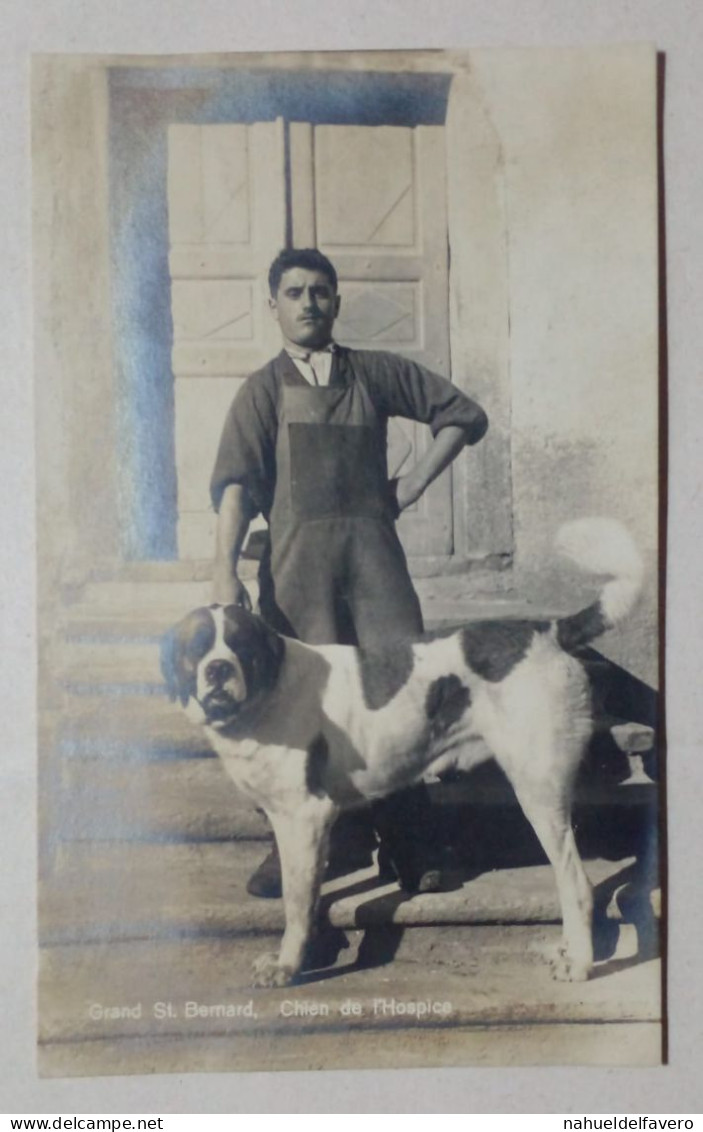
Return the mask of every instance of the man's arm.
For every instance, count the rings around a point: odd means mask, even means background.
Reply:
[[[418,499],[428,487],[455,458],[466,444],[466,432],[464,428],[448,425],[440,430],[423,456],[407,474],[398,478],[396,488],[396,497],[399,509],[402,511]]]
[[[250,597],[238,576],[238,562],[251,520],[259,513],[268,514],[275,477],[275,444],[277,424],[274,368],[268,366],[249,377],[237,393],[226,418],[211,479],[210,490],[213,507],[218,514],[215,552],[213,600],[223,604],[240,604],[251,609]]]
[[[396,481],[396,500],[401,511],[417,500],[438,475],[453,461],[464,446],[479,443],[488,429],[488,419],[482,407],[446,379],[403,357],[382,352],[368,352],[363,357],[368,368],[366,376],[375,406],[388,417],[399,416],[429,424],[433,434],[433,442],[418,463],[406,474]]]
[[[251,519],[256,512],[245,488],[238,484],[229,484],[222,494],[218,516],[214,570],[213,599],[216,603],[224,605],[237,604],[251,610],[252,606],[250,596],[238,576],[238,561]]]

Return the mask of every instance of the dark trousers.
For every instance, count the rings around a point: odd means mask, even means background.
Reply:
[[[420,606],[408,573],[405,556],[392,523],[368,519],[335,519],[305,523],[289,532],[284,542],[284,553],[274,554],[274,570],[267,558],[261,565],[260,613],[276,630],[310,644],[341,643],[371,650],[392,647],[392,640],[417,637],[424,631]],[[363,846],[373,840],[374,828],[381,843],[380,856],[382,871],[395,871],[404,887],[415,888],[424,870],[440,866],[439,840],[426,786],[420,783],[372,804],[367,810],[341,817],[332,836],[332,858],[342,863],[345,855],[351,863],[363,860]]]

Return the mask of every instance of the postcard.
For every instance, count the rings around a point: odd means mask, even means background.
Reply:
[[[247,1070],[562,1065],[653,1066],[664,1058],[661,735],[658,710],[660,534],[657,57],[652,46],[186,56],[35,56],[32,78],[35,350],[39,600],[39,1071],[47,1077]]]

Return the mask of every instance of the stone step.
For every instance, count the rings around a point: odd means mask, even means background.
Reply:
[[[102,759],[148,760],[158,758],[213,757],[202,728],[191,723],[179,706],[170,702],[162,685],[154,695],[130,695],[117,688],[101,694],[67,696],[59,727],[59,750],[67,757],[91,755]]]
[[[192,757],[156,759],[141,747],[136,747],[129,758],[75,756],[64,761],[60,777],[61,796],[56,805],[59,835],[63,840],[203,840],[258,838],[266,836],[266,827],[250,802],[238,791],[216,757],[204,757],[209,751],[191,750]],[[433,805],[448,810],[461,810],[463,814],[445,814],[442,820],[447,836],[461,841],[461,825],[479,824],[485,820],[477,810],[493,809],[495,828],[506,826],[506,834],[522,819],[514,793],[504,776],[494,766],[489,766],[446,782],[431,782],[429,789]],[[626,787],[603,780],[583,780],[576,790],[576,806],[596,808],[604,812],[613,808],[654,807],[653,786],[647,783]],[[172,756],[172,745],[166,751]]]
[[[95,689],[117,689],[122,685],[145,695],[164,688],[160,667],[160,653],[158,644],[153,641],[125,640],[101,641],[69,641],[64,644],[59,679],[66,689],[80,691]]]
[[[101,643],[105,646],[133,641],[159,643],[164,634],[179,621],[187,610],[181,605],[174,604],[161,609],[137,610],[108,610],[83,606],[78,607],[64,620],[63,631],[64,638],[69,641]]]
[[[65,686],[83,688],[125,685],[152,687],[161,682],[159,662],[159,644],[161,636],[191,607],[185,606],[178,613],[175,606],[167,606],[159,612],[151,608],[141,614],[134,608],[117,615],[108,612],[96,613],[80,606],[67,620],[64,627],[66,639],[63,650],[61,679]],[[444,628],[449,624],[486,619],[500,615],[495,602],[472,607],[466,606],[456,610],[456,619],[437,617],[427,621],[428,629]],[[505,603],[502,616],[526,615],[526,607]],[[532,616],[545,617],[544,612],[533,611]]]
[[[422,1025],[426,1032],[461,1027],[566,1022],[654,1022],[660,1019],[660,967],[655,959],[638,958],[636,933],[631,925],[617,925],[607,951],[596,966],[596,977],[581,985],[553,981],[546,959],[556,951],[560,935],[558,925],[516,925],[428,926],[409,931],[398,928],[353,929],[322,939],[301,984],[283,990],[251,989],[252,964],[258,955],[277,946],[275,936],[244,936],[233,939],[155,940],[43,948],[40,958],[39,999],[41,1043],[120,1038],[218,1036],[301,1034],[313,1030],[323,1040],[342,1025],[354,1043],[368,1030],[387,1029],[389,1041],[402,1042],[404,1034]],[[402,1010],[407,1003],[440,1005],[442,1010],[418,1017]],[[105,1007],[124,1007],[123,1017],[100,1017]]]
[[[73,646],[71,665],[65,670],[67,692],[56,730],[61,755],[146,762],[164,758],[214,757],[203,730],[189,722],[180,706],[168,700],[158,669],[158,648],[154,645],[131,645],[122,654],[105,649],[105,645]],[[647,800],[652,776],[657,777],[655,737],[652,727],[630,722],[599,710],[595,716],[594,738],[579,785],[579,796],[583,801],[606,804],[623,801],[611,792],[617,781],[644,788],[639,792],[634,789],[628,803]],[[603,660],[585,661],[596,677]],[[81,666],[88,654],[94,657],[87,674]],[[133,683],[117,683],[116,678],[125,674],[133,678]],[[460,778],[457,788],[461,794],[465,792]],[[505,790],[498,790],[498,797],[505,799]],[[455,788],[445,783],[449,795]]]
[[[420,601],[426,629],[442,628],[477,621],[497,619],[547,619],[560,614],[554,611],[546,611],[544,607],[534,605],[511,590],[497,593],[490,589],[484,593],[474,580],[464,575],[412,579]]]
[[[65,762],[61,777],[62,796],[59,807],[59,836],[64,840],[104,842],[126,840],[183,840],[206,841],[225,839],[262,839],[268,835],[265,821],[237,789],[216,758],[194,758],[145,763],[137,761],[74,758]]]
[[[211,581],[123,581],[88,583],[80,600],[66,607],[63,618],[64,634],[70,640],[115,642],[133,640],[156,640],[191,609],[211,603]],[[428,629],[492,618],[548,618],[559,613],[534,606],[512,594],[481,594],[468,591],[463,576],[456,577],[419,579],[416,585]],[[243,576],[253,600],[258,598],[258,585],[254,576]]]
[[[156,642],[192,608],[198,605],[185,606],[174,603],[164,604],[162,608],[156,607],[145,609],[91,607],[83,605],[74,607],[64,619],[63,633],[67,640],[109,644],[133,641]],[[517,618],[542,616],[523,604],[508,601],[489,606],[483,602],[476,604],[423,603],[423,611],[427,631],[445,628],[473,621],[504,617]]]
[[[169,700],[162,681],[156,681],[154,653],[147,650],[133,659],[143,665],[141,675],[152,677],[152,684],[131,686],[78,684],[83,694],[66,696],[58,727],[58,740],[61,753],[66,756],[88,756],[146,761],[167,757],[214,757],[203,729],[191,723],[180,707]],[[624,753],[631,751],[645,755],[655,742],[652,728],[600,712],[595,719],[595,736],[612,735],[615,746]]]
[[[86,612],[94,616],[121,614],[148,614],[155,610],[176,608],[181,610],[181,616],[190,609],[212,602],[212,562],[155,561],[126,563],[96,571],[90,579],[83,581],[74,588],[75,601],[66,608],[69,616]],[[239,574],[247,584],[256,580],[258,569],[258,562],[243,558],[240,562]]]
[[[97,616],[102,610],[106,615],[143,613],[149,614],[156,610],[169,609],[181,609],[181,616],[190,609],[210,604],[212,600],[212,580],[147,581],[122,581],[88,582],[82,590],[80,602],[73,609],[69,609],[70,615],[88,611]]]
[[[211,557],[203,559],[155,559],[97,563],[93,562],[87,581],[96,584],[102,584],[107,582],[128,583],[166,583],[198,581],[212,582],[213,574],[213,561]],[[244,557],[241,561],[241,566],[251,572],[256,569]]]
[[[66,687],[90,688],[111,687],[119,685],[154,687],[162,682],[159,663],[159,640],[163,632],[179,618],[176,614],[160,622],[151,610],[145,620],[134,619],[132,615],[121,624],[118,618],[96,619],[92,626],[83,619],[68,622],[65,629],[67,638],[62,651],[61,680]],[[187,610],[185,606],[180,615]]]
[[[654,1067],[662,1064],[662,1027],[660,1022],[561,1023],[541,1022],[533,1023],[482,1024],[435,1028],[429,1034],[425,1025],[400,1028],[396,1039],[386,1026],[355,1032],[355,1040],[350,1042],[347,1025],[318,1033],[312,1026],[290,1028],[274,1035],[238,1032],[234,1043],[231,1034],[201,1037],[196,1030],[177,1036],[48,1042],[38,1046],[38,1069],[42,1078],[110,1077],[158,1074],[256,1072],[275,1070],[299,1071],[381,1069],[385,1070],[469,1067],[509,1069],[542,1066],[552,1071],[558,1066],[601,1067],[610,1071],[625,1067]],[[364,1107],[377,1101],[361,1099],[357,1088],[354,1099],[355,1112],[378,1110]]]
[[[283,927],[283,906],[281,900],[262,900],[248,896],[244,885],[261,858],[261,846],[253,841],[186,844],[102,843],[72,843],[60,845],[54,868],[40,883],[40,937],[43,944],[52,944],[188,936],[227,936],[253,932],[280,932]],[[448,891],[407,897],[395,884],[380,884],[374,866],[324,882],[323,899],[334,927],[349,928],[382,924],[415,925],[450,923],[553,922],[560,918],[553,873],[547,864],[522,867],[497,869],[468,877],[456,874]],[[617,889],[631,880],[633,859],[614,861],[592,860],[585,863],[592,882],[600,886],[603,905]]]
[[[71,582],[74,589],[90,584],[100,585],[107,583],[167,584],[191,582],[213,582],[213,557],[197,559],[173,559],[114,561],[93,561],[89,572]],[[489,555],[478,553],[462,560],[458,568],[448,573],[446,560],[408,557],[409,568],[415,584],[444,587],[447,579],[452,579],[448,592],[457,586],[462,593],[493,595],[508,592],[511,581],[509,565],[503,558],[497,559]],[[239,561],[239,572],[242,577],[255,578],[265,545],[264,530],[259,525],[262,520],[255,520]]]

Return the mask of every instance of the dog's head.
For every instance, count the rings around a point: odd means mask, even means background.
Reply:
[[[285,641],[258,617],[238,606],[230,605],[197,609],[188,615],[165,636],[161,650],[161,668],[171,700],[180,700],[191,720],[222,730],[253,709],[274,688],[285,652]]]

